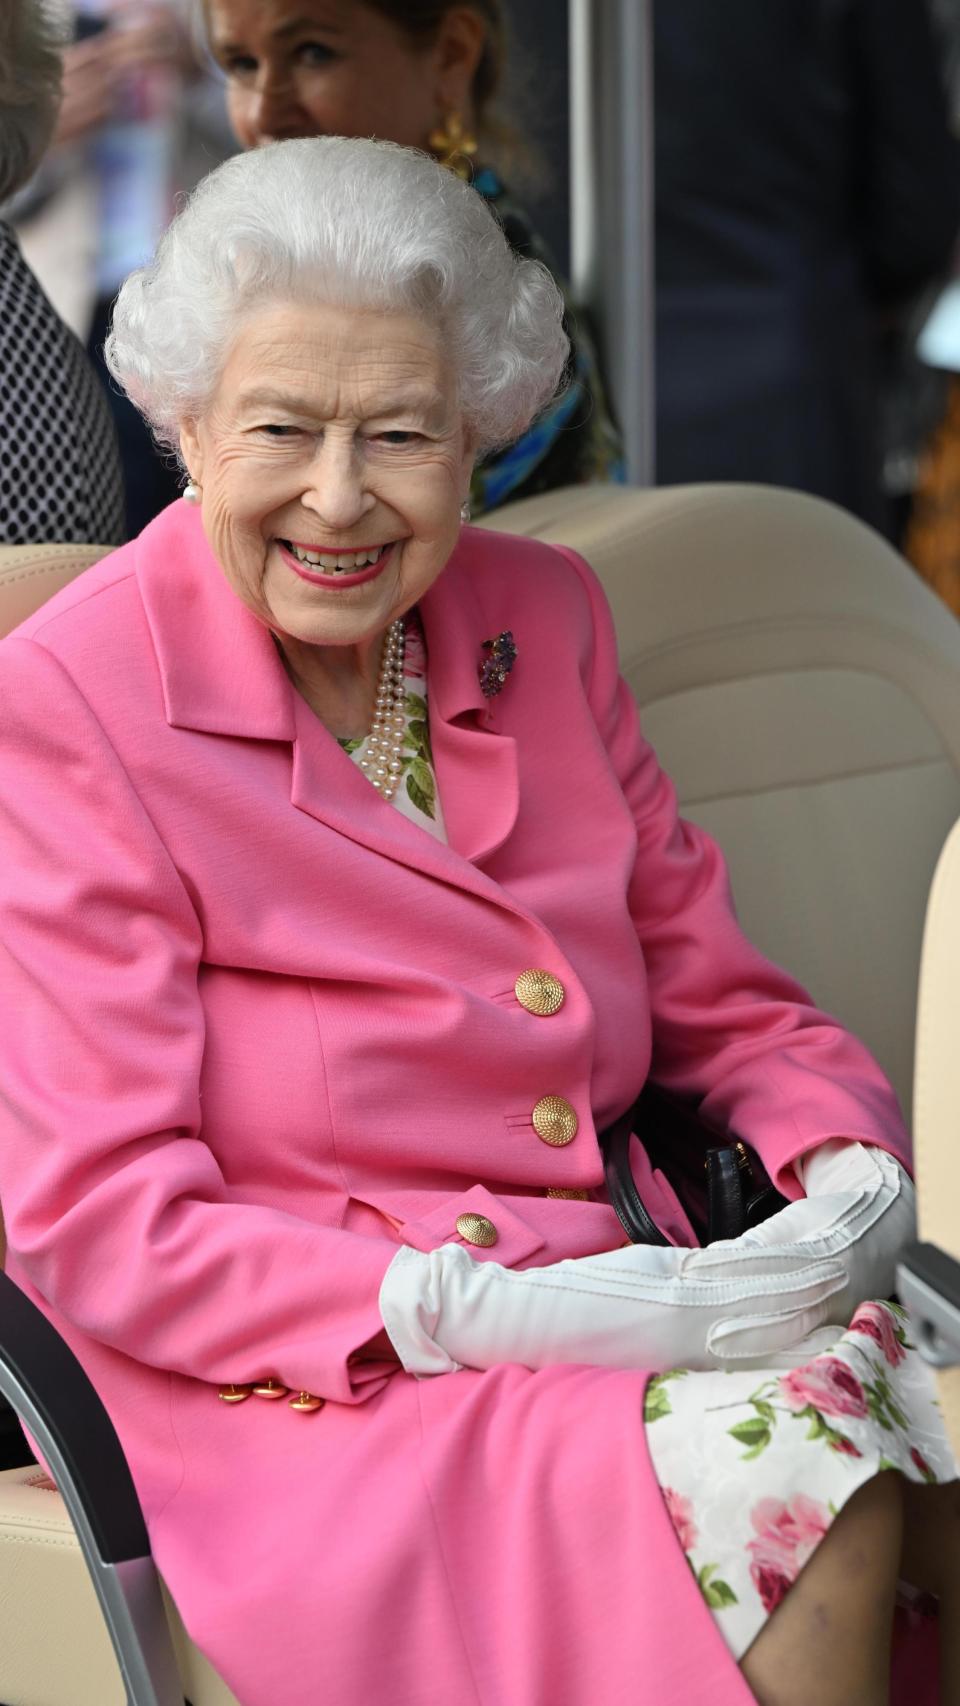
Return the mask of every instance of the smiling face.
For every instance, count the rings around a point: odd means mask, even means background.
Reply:
[[[207,15],[212,50],[227,78],[229,119],[242,146],[249,148],[270,140],[323,135],[372,136],[426,149],[430,132],[452,108],[469,120],[471,81],[484,46],[485,26],[470,6],[454,7],[443,17],[432,42],[414,42],[395,22],[361,0],[208,0]]]
[[[461,506],[468,489],[473,457],[458,408],[455,376],[443,356],[440,333],[413,315],[284,303],[262,309],[244,321],[229,353],[216,391],[203,418],[182,424],[181,447],[192,479],[202,487],[202,519],[207,538],[235,593],[277,635],[286,650],[308,647],[371,648],[391,621],[420,599],[445,566],[458,538]]]

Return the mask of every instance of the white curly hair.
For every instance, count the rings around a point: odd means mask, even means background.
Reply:
[[[285,141],[232,157],[206,177],[169,227],[152,262],[129,277],[120,291],[106,348],[107,365],[163,443],[177,450],[180,423],[202,417],[243,319],[270,302],[301,301],[414,313],[439,323],[458,378],[461,410],[480,450],[488,451],[518,436],[557,391],[568,355],[561,294],[544,265],[514,256],[497,220],[479,194],[424,154],[383,141],[326,137]]]
[[[67,15],[62,0],[2,0],[0,7],[0,204],[10,199],[32,176],[51,139],[59,110],[62,79],[62,50],[69,36]]]

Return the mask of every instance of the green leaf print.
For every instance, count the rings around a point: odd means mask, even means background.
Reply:
[[[428,723],[420,719],[414,719],[408,725],[408,739],[415,747],[419,755],[423,757],[425,761],[432,764],[432,752]]]
[[[821,1413],[813,1405],[808,1405],[797,1415],[810,1421],[806,1437],[809,1441],[829,1436],[830,1430]]]
[[[356,739],[339,739],[339,743],[346,754],[351,755],[357,751],[363,744],[364,736]]]
[[[886,1405],[887,1413],[893,1423],[903,1431],[907,1431],[909,1424],[908,1419],[890,1395],[886,1400]]]
[[[409,772],[409,778],[413,780],[419,789],[433,805],[436,791],[433,773],[429,765],[421,757],[414,757],[410,763]]]
[[[407,719],[426,721],[428,716],[427,704],[424,698],[408,689],[405,694],[404,708]]]
[[[648,1424],[672,1413],[672,1408],[668,1394],[665,1389],[667,1382],[684,1377],[689,1371],[685,1369],[678,1369],[664,1372],[651,1378],[647,1384],[644,1400],[644,1421]]]
[[[869,1415],[877,1424],[887,1431],[893,1431],[893,1425],[886,1413],[886,1401],[878,1383],[864,1383],[864,1389],[867,1401]]]
[[[667,1393],[650,1382],[646,1392],[644,1402],[644,1422],[648,1425],[672,1413],[672,1407]]]
[[[715,1578],[714,1573],[719,1566],[715,1564],[707,1564],[702,1567],[697,1576],[698,1584],[708,1607],[713,1610],[722,1609],[739,1603],[736,1595],[728,1583],[721,1578]]]
[[[422,760],[413,758],[406,779],[406,788],[408,796],[416,807],[431,820],[435,819],[435,792],[432,774]],[[422,786],[425,777],[428,787]]]
[[[729,1435],[748,1448],[740,1460],[745,1461],[757,1457],[771,1442],[771,1429],[769,1423],[760,1416],[755,1416],[733,1426],[727,1430]]]

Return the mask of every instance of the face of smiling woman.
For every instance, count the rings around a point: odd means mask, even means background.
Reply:
[[[283,303],[263,309],[244,321],[228,355],[217,389],[204,416],[181,427],[181,446],[192,479],[202,487],[202,517],[207,538],[234,592],[275,633],[300,683],[354,670],[368,691],[386,626],[420,599],[441,571],[456,543],[473,460],[457,403],[456,379],[443,355],[440,334],[416,316]]]
[[[485,40],[484,23],[469,4],[448,8],[431,39],[418,43],[386,15],[361,0],[206,0],[205,8],[212,50],[226,77],[230,119],[240,144],[249,149],[267,140],[328,134],[373,135],[426,149],[430,132],[450,109],[457,110],[470,123],[470,88]]]

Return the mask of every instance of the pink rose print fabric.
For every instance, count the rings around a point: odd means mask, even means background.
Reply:
[[[747,1543],[750,1576],[767,1613],[775,1609],[830,1526],[831,1519],[828,1507],[800,1492],[787,1502],[768,1497],[753,1505],[749,1516],[757,1536]]]
[[[691,1501],[665,1486],[662,1490],[667,1509],[683,1550],[689,1550],[697,1543],[697,1532],[693,1515],[693,1507]]]
[[[862,1334],[871,1339],[877,1344],[889,1366],[894,1368],[904,1361],[906,1355],[904,1330],[897,1325],[891,1310],[881,1303],[868,1302],[860,1306],[850,1326],[850,1331]]]
[[[821,1329],[776,1367],[720,1372],[673,1369],[650,1380],[645,1399],[646,1438],[668,1514],[704,1597],[735,1659],[740,1659],[787,1593],[848,1499],[878,1472],[895,1469],[914,1482],[947,1481],[960,1475],[940,1418],[931,1371],[910,1342],[907,1313],[892,1304],[871,1301],[859,1306],[847,1330]]]
[[[867,1413],[867,1402],[863,1387],[846,1363],[837,1357],[823,1356],[805,1367],[792,1371],[780,1381],[780,1392],[784,1401],[793,1413],[817,1412],[823,1415],[838,1417],[864,1417]]]

